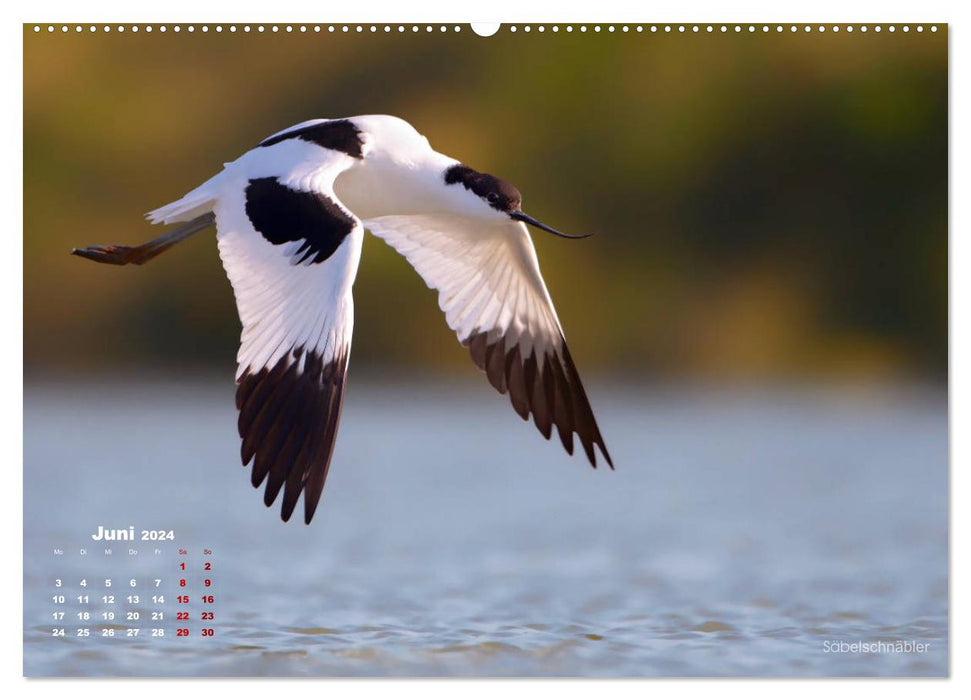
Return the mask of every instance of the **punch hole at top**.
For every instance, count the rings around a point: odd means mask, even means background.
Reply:
[[[494,35],[499,31],[501,24],[499,23],[489,23],[477,22],[475,23],[471,23],[471,30],[477,35],[483,37],[488,37]]]

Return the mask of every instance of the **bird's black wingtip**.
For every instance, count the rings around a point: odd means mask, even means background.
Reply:
[[[602,455],[605,459],[608,465],[612,471],[615,471],[614,463],[610,454],[602,440],[598,443],[597,443]]]
[[[590,447],[590,449],[587,453],[588,460],[594,470],[598,468],[594,446],[599,449],[601,456],[605,460],[611,471],[615,471],[614,463],[610,454],[603,442],[599,441],[595,441]]]
[[[280,517],[283,523],[289,523],[296,509],[294,504],[285,503],[280,512]],[[309,510],[309,512],[305,509],[303,521],[305,525],[310,525],[315,513],[315,509]],[[274,503],[270,502],[271,503],[266,503],[267,507],[272,507]]]

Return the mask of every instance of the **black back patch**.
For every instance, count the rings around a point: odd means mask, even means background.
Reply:
[[[266,240],[275,245],[298,241],[303,242],[294,255],[294,264],[324,262],[335,252],[356,224],[355,219],[350,216],[330,198],[323,194],[292,190],[279,182],[275,177],[250,179],[245,192],[245,212],[253,226]]]
[[[522,204],[522,198],[520,192],[512,185],[492,175],[479,172],[463,164],[457,164],[448,168],[445,172],[444,180],[447,185],[460,183],[468,190],[487,201],[492,208],[505,212],[518,211]]]
[[[327,121],[285,132],[269,138],[260,143],[259,147],[267,147],[289,139],[301,139],[329,149],[336,150],[358,159],[363,159],[363,141],[360,130],[351,122],[345,119]]]

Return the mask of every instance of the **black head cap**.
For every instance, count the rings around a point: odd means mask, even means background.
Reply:
[[[522,200],[521,194],[515,187],[492,175],[482,173],[462,164],[455,164],[445,171],[444,181],[448,185],[460,183],[467,189],[486,201],[493,209],[508,214],[511,219],[522,222],[564,238],[585,238],[592,234],[573,236],[562,233],[531,217],[521,210]]]
[[[456,164],[447,169],[445,173],[445,183],[450,185],[460,183],[466,188],[483,199],[493,208],[499,211],[509,213],[521,210],[522,196],[516,187],[490,174],[482,173],[462,164]]]

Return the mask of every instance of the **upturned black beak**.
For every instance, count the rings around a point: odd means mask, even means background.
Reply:
[[[554,229],[533,218],[521,211],[515,211],[509,214],[510,218],[520,221],[537,228],[560,237],[570,239],[581,239],[589,237],[593,235],[592,233],[580,235],[571,235],[565,234]]]

